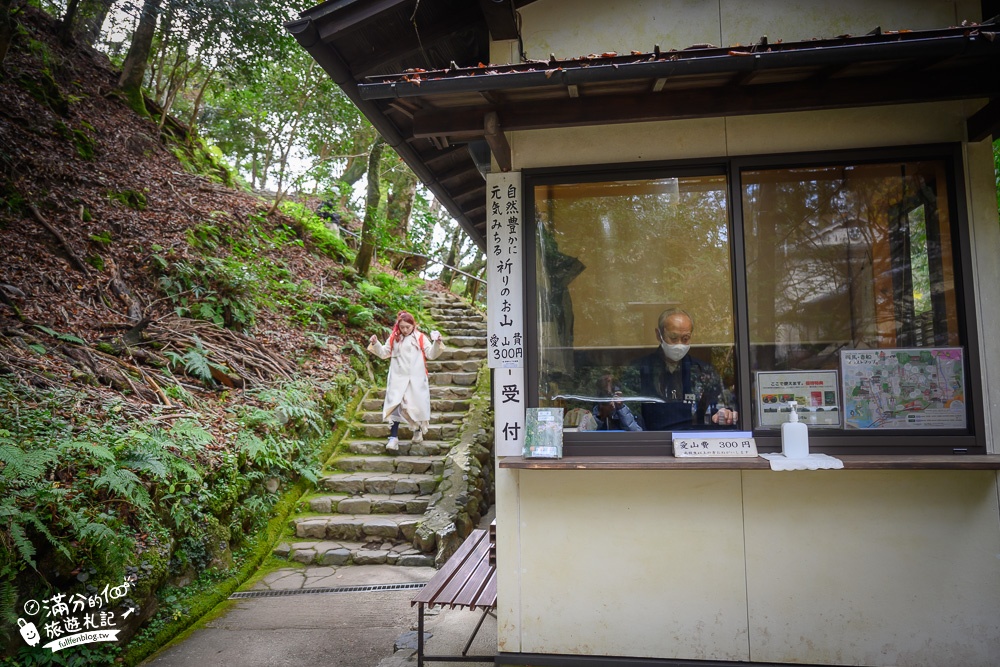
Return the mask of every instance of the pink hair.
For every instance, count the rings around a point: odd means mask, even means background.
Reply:
[[[400,311],[393,326],[389,341],[389,347],[391,351],[395,343],[403,338],[403,334],[400,332],[399,327],[400,322],[406,322],[412,325],[415,332],[417,328],[414,317],[409,313],[405,311]]]

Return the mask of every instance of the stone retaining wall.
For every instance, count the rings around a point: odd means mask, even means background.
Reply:
[[[413,538],[413,545],[426,553],[434,552],[436,567],[441,567],[470,533],[494,502],[494,490],[493,413],[491,405],[490,371],[484,363],[477,373],[476,388],[469,409],[460,427],[459,442],[451,448],[445,460],[442,480],[431,499],[430,505]]]

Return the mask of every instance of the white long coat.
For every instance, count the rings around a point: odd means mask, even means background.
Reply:
[[[377,341],[368,346],[367,350],[383,359],[391,358],[383,407],[383,420],[391,422],[390,416],[398,406],[403,418],[412,429],[418,425],[426,432],[431,414],[429,384],[424,358],[432,360],[438,357],[445,347],[440,339],[432,343],[428,334],[415,331],[395,344],[390,352],[388,341],[384,344]],[[420,345],[422,340],[424,351],[422,355]]]

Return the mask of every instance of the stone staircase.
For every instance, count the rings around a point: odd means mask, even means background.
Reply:
[[[438,323],[446,348],[438,359],[428,362],[432,412],[430,428],[421,444],[410,443],[412,433],[404,422],[399,429],[399,455],[387,455],[385,448],[390,426],[382,421],[381,411],[385,388],[370,390],[363,400],[344,443],[349,453],[332,459],[322,473],[318,491],[303,498],[298,517],[294,519],[295,541],[283,543],[274,550],[276,555],[309,565],[386,564],[405,566],[435,566],[435,555],[416,548],[414,538],[421,520],[442,496],[437,490],[445,468],[445,457],[459,436],[462,421],[469,408],[480,366],[486,357],[486,324],[482,316],[455,295],[430,293],[426,296],[432,318]]]

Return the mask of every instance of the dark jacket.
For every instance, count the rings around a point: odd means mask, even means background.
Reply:
[[[642,429],[628,407],[623,403],[620,408],[612,412],[610,416],[604,419],[600,417],[600,404],[593,406],[592,413],[594,418],[598,425],[597,430],[641,431]]]
[[[697,429],[712,425],[711,416],[725,405],[721,379],[713,367],[687,354],[680,361],[674,373],[669,371],[662,350],[658,348],[654,352],[637,360],[640,382],[640,393],[645,396],[654,396],[664,399],[664,404],[643,404],[643,412],[646,430]]]

